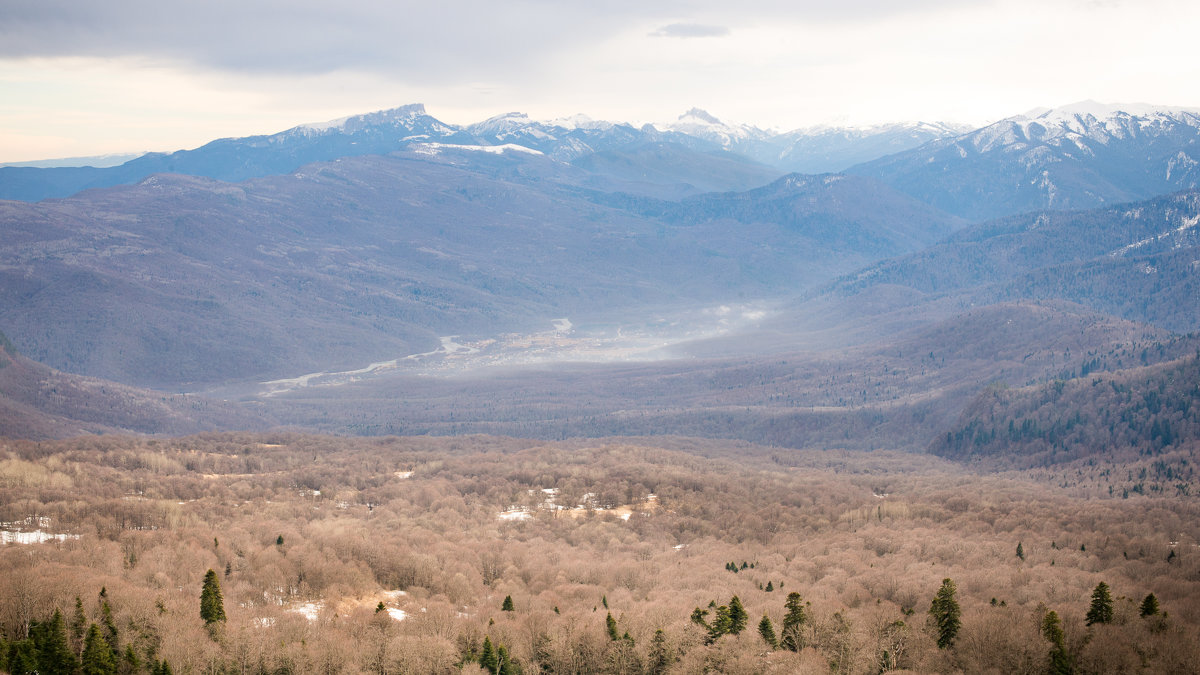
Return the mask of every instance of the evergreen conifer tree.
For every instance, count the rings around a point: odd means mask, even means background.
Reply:
[[[133,675],[139,672],[141,667],[141,662],[134,649],[132,644],[127,644],[120,661],[118,665],[118,672],[122,675]]]
[[[7,672],[11,675],[38,675],[39,667],[37,656],[37,652],[32,639],[26,639],[13,642],[9,646],[7,657]]]
[[[607,634],[612,641],[616,641],[620,638],[618,631],[617,622],[610,613],[607,613],[606,618],[606,626]]]
[[[739,598],[735,595],[731,599],[729,606],[729,614],[730,624],[728,633],[732,634],[739,634],[748,626],[748,615]]]
[[[955,597],[956,587],[951,579],[946,577],[932,602],[929,613],[932,622],[935,628],[938,647],[942,649],[948,648],[953,644],[961,624],[961,610]]]
[[[200,615],[207,625],[211,625],[217,622],[224,622],[226,617],[219,580],[214,570],[209,569],[205,575],[200,602]]]
[[[65,623],[61,611],[56,609],[51,620],[32,627],[30,632],[36,649],[39,671],[44,675],[73,675],[79,665],[69,645]]]
[[[1143,600],[1139,608],[1139,615],[1142,617],[1147,617],[1157,615],[1159,612],[1159,604],[1157,598],[1153,593],[1149,593]]]
[[[75,602],[75,606],[72,619],[70,625],[70,631],[76,654],[81,653],[84,639],[87,631],[88,623],[85,611],[80,597],[76,595]]]
[[[716,608],[713,621],[709,628],[707,639],[706,643],[711,644],[722,636],[731,632],[732,626],[732,620],[729,607],[723,605]]]
[[[512,660],[505,645],[500,645],[497,650],[497,656],[498,664],[497,675],[520,675],[522,671],[517,663]]]
[[[112,651],[104,637],[99,626],[91,624],[88,631],[81,660],[82,675],[116,675],[116,662]]]
[[[1091,626],[1097,623],[1110,623],[1113,619],[1113,602],[1109,588],[1104,581],[1098,583],[1092,593],[1090,606],[1086,616],[1086,625]]]
[[[774,650],[778,648],[778,642],[773,625],[768,615],[764,614],[758,625],[758,632],[765,643]]]
[[[113,616],[111,606],[106,598],[101,604],[101,611],[102,633],[110,648],[115,655],[119,648],[118,639],[118,631]]]
[[[673,661],[668,651],[665,634],[661,629],[657,629],[652,639],[649,655],[648,672],[651,675],[662,675],[666,673]]]
[[[489,636],[485,636],[485,640],[483,644],[479,660],[480,666],[487,670],[494,675],[498,674],[499,666],[499,660]]]
[[[1025,555],[1023,550],[1023,546],[1021,542],[1019,542],[1016,549],[1016,555],[1020,560],[1025,561]]]
[[[1048,656],[1048,665],[1047,672],[1051,675],[1069,675],[1073,672],[1073,668],[1070,657],[1066,650],[1065,643],[1065,637],[1061,626],[1061,622],[1056,612],[1052,610],[1047,612],[1042,623],[1042,634],[1050,642],[1052,646]]]
[[[506,595],[503,601],[501,610],[503,611],[511,612],[514,611],[514,606],[513,601],[510,595]]]
[[[804,645],[803,637],[801,631],[803,626],[807,621],[805,607],[799,592],[790,592],[787,597],[785,603],[785,615],[779,637],[779,644],[781,648],[793,651],[800,651]]]

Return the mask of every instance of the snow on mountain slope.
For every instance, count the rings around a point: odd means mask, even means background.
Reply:
[[[1193,188],[1200,184],[1200,110],[1146,105],[1106,105],[1088,101],[1055,109],[1041,109],[1008,118],[957,137],[936,140],[915,149],[860,164],[852,172],[877,177],[912,196],[966,218],[982,220],[1043,208],[1064,209],[1088,208]]]
[[[749,125],[739,124],[727,124],[705,111],[698,108],[692,108],[681,115],[673,122],[652,125],[660,131],[680,133],[716,143],[728,149],[747,141],[764,140],[776,134]]]

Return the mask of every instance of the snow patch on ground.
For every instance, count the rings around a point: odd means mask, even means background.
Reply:
[[[301,615],[307,620],[314,623],[319,617],[320,612],[324,607],[324,603],[320,602],[308,602],[288,609],[287,611]]]

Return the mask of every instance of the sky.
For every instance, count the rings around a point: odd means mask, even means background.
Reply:
[[[196,147],[216,138],[272,133],[301,124],[420,102],[441,121],[463,125],[514,110],[547,120],[579,113],[611,121],[666,122],[697,106],[726,121],[788,130],[823,124],[855,125],[914,120],[983,124],[1039,107],[1052,107],[1089,99],[1109,103],[1138,102],[1187,107],[1200,106],[1200,64],[1193,47],[1200,22],[1200,4],[1192,0],[691,0],[444,0],[438,3],[403,0],[1,0],[0,5],[0,162]]]

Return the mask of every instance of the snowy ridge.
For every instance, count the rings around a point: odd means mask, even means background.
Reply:
[[[303,135],[321,134],[337,132],[344,133],[352,133],[368,127],[388,126],[409,127],[417,118],[427,116],[424,104],[417,103],[380,111],[344,117],[323,122],[303,124],[288,130],[284,134],[293,133]],[[436,121],[435,126],[439,132],[450,134],[455,130]]]
[[[1200,109],[1154,106],[1143,104],[1100,104],[1090,100],[1054,109],[1037,109],[1005,119],[971,133],[969,144],[978,152],[988,152],[1000,149],[1022,149],[1041,144],[1059,147],[1074,145],[1085,154],[1092,153],[1086,142],[1107,145],[1114,140],[1126,140],[1142,136],[1162,135],[1177,125],[1200,128]]]
[[[682,114],[675,122],[651,125],[658,131],[679,133],[714,142],[727,148],[737,143],[752,140],[762,140],[778,135],[749,125],[725,123],[707,112],[698,108],[693,108]]]

